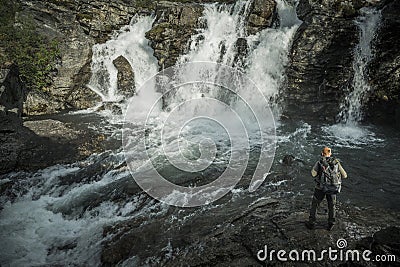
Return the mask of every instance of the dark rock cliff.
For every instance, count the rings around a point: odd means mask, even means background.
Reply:
[[[22,9],[16,16],[16,21],[27,17],[32,18],[36,32],[51,40],[56,39],[60,44],[61,59],[53,85],[44,92],[29,92],[24,112],[31,115],[37,114],[52,113],[67,109],[83,109],[93,106],[102,99],[86,87],[91,75],[90,68],[92,53],[91,49],[94,44],[104,42],[109,39],[112,32],[129,23],[133,16],[140,14],[149,14],[154,11],[155,1],[124,1],[120,0],[112,1],[99,0],[95,1],[75,1],[71,0],[57,1],[21,1]]]
[[[368,115],[374,122],[387,122],[391,124],[396,123],[399,128],[400,126],[400,39],[400,1],[389,1],[382,10],[382,20],[380,29],[378,32],[375,45],[375,56],[370,64],[369,69],[370,80],[373,90],[368,106]]]
[[[303,22],[295,35],[291,52],[291,62],[288,69],[288,87],[284,95],[288,117],[297,118],[301,117],[305,118],[309,117],[322,120],[334,121],[335,117],[338,113],[340,103],[352,79],[352,70],[353,50],[358,40],[358,30],[353,21],[360,6],[356,1],[348,1],[348,6],[341,5],[341,1],[324,1],[302,0],[298,6],[298,16]]]
[[[20,117],[22,113],[23,103],[26,93],[26,89],[22,81],[21,81],[18,67],[14,64],[9,63],[2,66],[0,66],[0,114],[5,115],[9,115],[10,113],[16,116]]]
[[[362,7],[373,6],[382,11],[383,20],[372,44],[374,58],[367,67],[372,90],[369,99],[367,118],[376,121],[400,121],[399,98],[399,83],[400,79],[399,64],[399,32],[400,27],[399,16],[400,12],[399,1],[338,1],[334,0],[326,1],[301,0],[297,8],[299,17],[304,21],[295,36],[290,56],[291,61],[287,71],[287,86],[283,95],[286,115],[292,119],[315,120],[330,122],[336,121],[340,110],[340,106],[346,96],[353,90],[351,83],[353,76],[352,64],[354,53],[354,49],[358,42],[359,30],[354,22]]]

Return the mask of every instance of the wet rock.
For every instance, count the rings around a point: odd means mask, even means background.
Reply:
[[[60,45],[61,56],[60,63],[57,67],[57,74],[52,85],[42,94],[32,93],[25,109],[26,113],[33,115],[58,112],[67,109],[81,109],[95,106],[100,100],[98,96],[86,87],[90,70],[91,49],[94,44],[108,40],[112,32],[129,23],[135,14],[150,14],[153,5],[150,1],[148,7],[141,5],[141,1],[130,2],[122,1],[107,1],[103,0],[93,1],[80,1],[67,0],[63,1],[22,1],[22,10],[17,13],[17,19],[23,17],[31,19],[37,33],[47,37],[51,40],[57,40]]]
[[[88,88],[87,85],[89,82],[92,74],[91,71],[91,58],[89,58],[83,67],[79,70],[78,74],[74,78],[74,82],[73,80],[72,88],[66,96],[65,99],[66,107],[74,109],[87,109],[96,106],[102,100],[100,96],[96,93]]]
[[[375,40],[374,48],[374,57],[368,66],[371,85],[374,91],[371,94],[367,113],[370,119],[378,123],[384,122],[392,125],[396,124],[400,128],[400,118],[397,114],[400,107],[400,51],[396,48],[400,46],[400,3],[397,1],[391,1],[382,8],[382,21]]]
[[[191,36],[195,33],[197,28],[200,26],[199,19],[202,15],[203,10],[203,6],[196,4],[186,4],[161,1],[156,5],[156,16],[157,18],[151,30],[146,33],[146,37],[151,41],[151,45],[154,50],[154,56],[158,59],[160,67],[166,68],[175,64],[179,56],[184,53],[188,46],[188,42]]]
[[[294,156],[292,155],[285,155],[282,161],[282,163],[289,166],[293,164],[295,161],[296,160]]]
[[[0,195],[2,195],[8,190],[12,187],[13,183],[11,180],[7,179],[2,179],[4,180],[0,180]]]
[[[19,71],[18,66],[12,63],[8,63],[0,67],[0,111],[3,115],[12,114],[16,116],[21,116],[22,112],[23,102],[26,94],[26,90],[24,85],[21,80]]]
[[[295,119],[299,117],[333,122],[340,109],[340,104],[348,92],[352,77],[353,50],[358,41],[358,30],[353,21],[361,6],[355,1],[346,1],[345,5],[340,1],[325,1],[321,2],[304,0],[300,2],[297,9],[299,17],[303,22],[295,35],[290,55],[290,64],[288,70],[288,88],[285,96],[287,116]],[[355,12],[346,11],[347,6],[353,8]]]
[[[173,208],[162,217],[148,223],[144,215],[104,228],[103,236],[107,237],[104,242],[101,257],[102,265],[107,266],[114,265],[134,256],[138,265],[150,264],[168,266],[264,266],[266,262],[258,261],[257,253],[267,245],[269,250],[313,249],[319,252],[330,247],[337,248],[336,241],[343,238],[348,242],[347,249],[361,249],[357,242],[366,236],[381,235],[382,248],[391,248],[385,250],[395,253],[398,248],[398,240],[395,235],[387,240],[385,236],[395,231],[387,227],[386,234],[373,234],[381,229],[382,225],[396,225],[400,214],[366,208],[357,208],[340,203],[338,209],[338,221],[332,231],[326,230],[327,224],[327,214],[319,212],[317,224],[315,230],[308,230],[304,224],[308,217],[308,209],[311,199],[302,197],[282,197],[278,192],[267,197],[263,197],[243,210],[232,215],[228,220],[218,221],[218,209],[213,210],[212,214],[203,213],[195,218],[187,218],[175,227],[169,224],[171,218],[175,218]],[[338,266],[344,262],[333,262],[326,258],[319,263],[323,265]],[[267,261],[269,266],[287,266],[275,258],[271,261]],[[299,262],[300,266],[309,266],[310,262]],[[215,221],[215,225],[208,222],[211,220]],[[197,230],[192,230],[195,223]]]
[[[103,152],[106,148],[116,147],[112,140],[108,140],[104,135],[82,126],[77,123],[67,123],[54,119],[41,119],[31,120],[23,122],[19,119],[11,116],[5,117],[0,116],[0,175],[11,171],[26,170],[33,171],[57,164],[72,163],[85,158],[95,153]]]
[[[23,144],[23,141],[18,133],[19,129],[22,127],[22,123],[21,119],[16,116],[8,116],[0,113],[0,174],[8,172],[14,169],[17,164],[19,152]]]
[[[34,132],[37,136],[47,137],[53,140],[59,140],[60,138],[64,139],[68,139],[70,140],[78,138],[81,132],[73,129],[72,129],[65,124],[60,121],[49,119],[45,120],[35,121],[27,121],[23,123],[23,127],[24,126]]]
[[[120,115],[122,114],[122,110],[121,103],[108,101],[109,102],[102,102],[102,104],[97,108],[97,112],[98,111],[108,110],[112,112],[112,114],[116,115]]]
[[[134,73],[131,66],[129,62],[125,57],[121,56],[118,56],[113,62],[114,66],[116,67],[118,71],[117,78],[117,86],[119,93],[123,95],[125,98],[129,98],[133,96],[135,92],[135,78]]]
[[[251,6],[251,10],[249,16],[247,20],[247,29],[249,34],[255,34],[260,31],[271,26],[275,15],[274,16],[276,6],[276,2],[272,0],[254,0]]]
[[[367,249],[372,251],[370,258],[374,258],[377,255],[386,255],[384,256],[394,255],[396,260],[392,262],[388,263],[392,266],[396,266],[400,265],[400,228],[396,226],[391,226],[378,231],[371,236],[364,238],[357,243],[357,248],[362,249]]]
[[[244,38],[240,38],[236,41],[235,46],[235,50],[236,48],[234,62],[239,67],[245,67],[245,60],[248,53],[248,49],[249,49],[247,42],[248,41]]]

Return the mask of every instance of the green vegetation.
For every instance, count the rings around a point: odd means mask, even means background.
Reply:
[[[0,0],[0,62],[15,62],[19,67],[22,79],[30,90],[45,90],[52,82],[52,76],[56,69],[55,67],[60,54],[58,47],[58,42],[55,40],[49,40],[45,37],[40,35],[35,31],[33,19],[27,18],[22,21],[15,21],[15,14],[20,10],[20,6],[14,0]]]

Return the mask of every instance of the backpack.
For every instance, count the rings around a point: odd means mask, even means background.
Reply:
[[[335,194],[340,193],[341,189],[341,174],[339,170],[339,162],[337,159],[331,158],[322,158],[319,162],[319,181],[322,191],[326,194]]]

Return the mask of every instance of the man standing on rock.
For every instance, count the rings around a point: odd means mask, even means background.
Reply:
[[[316,162],[311,171],[312,177],[316,177],[316,184],[312,201],[311,206],[309,220],[306,225],[309,229],[313,229],[315,225],[316,217],[316,210],[319,205],[326,195],[328,206],[328,230],[332,229],[335,223],[335,216],[336,194],[340,192],[341,188],[341,178],[347,178],[347,174],[341,165],[338,159],[335,159],[332,155],[331,149],[328,147],[324,147],[322,151],[322,156],[320,160]]]

